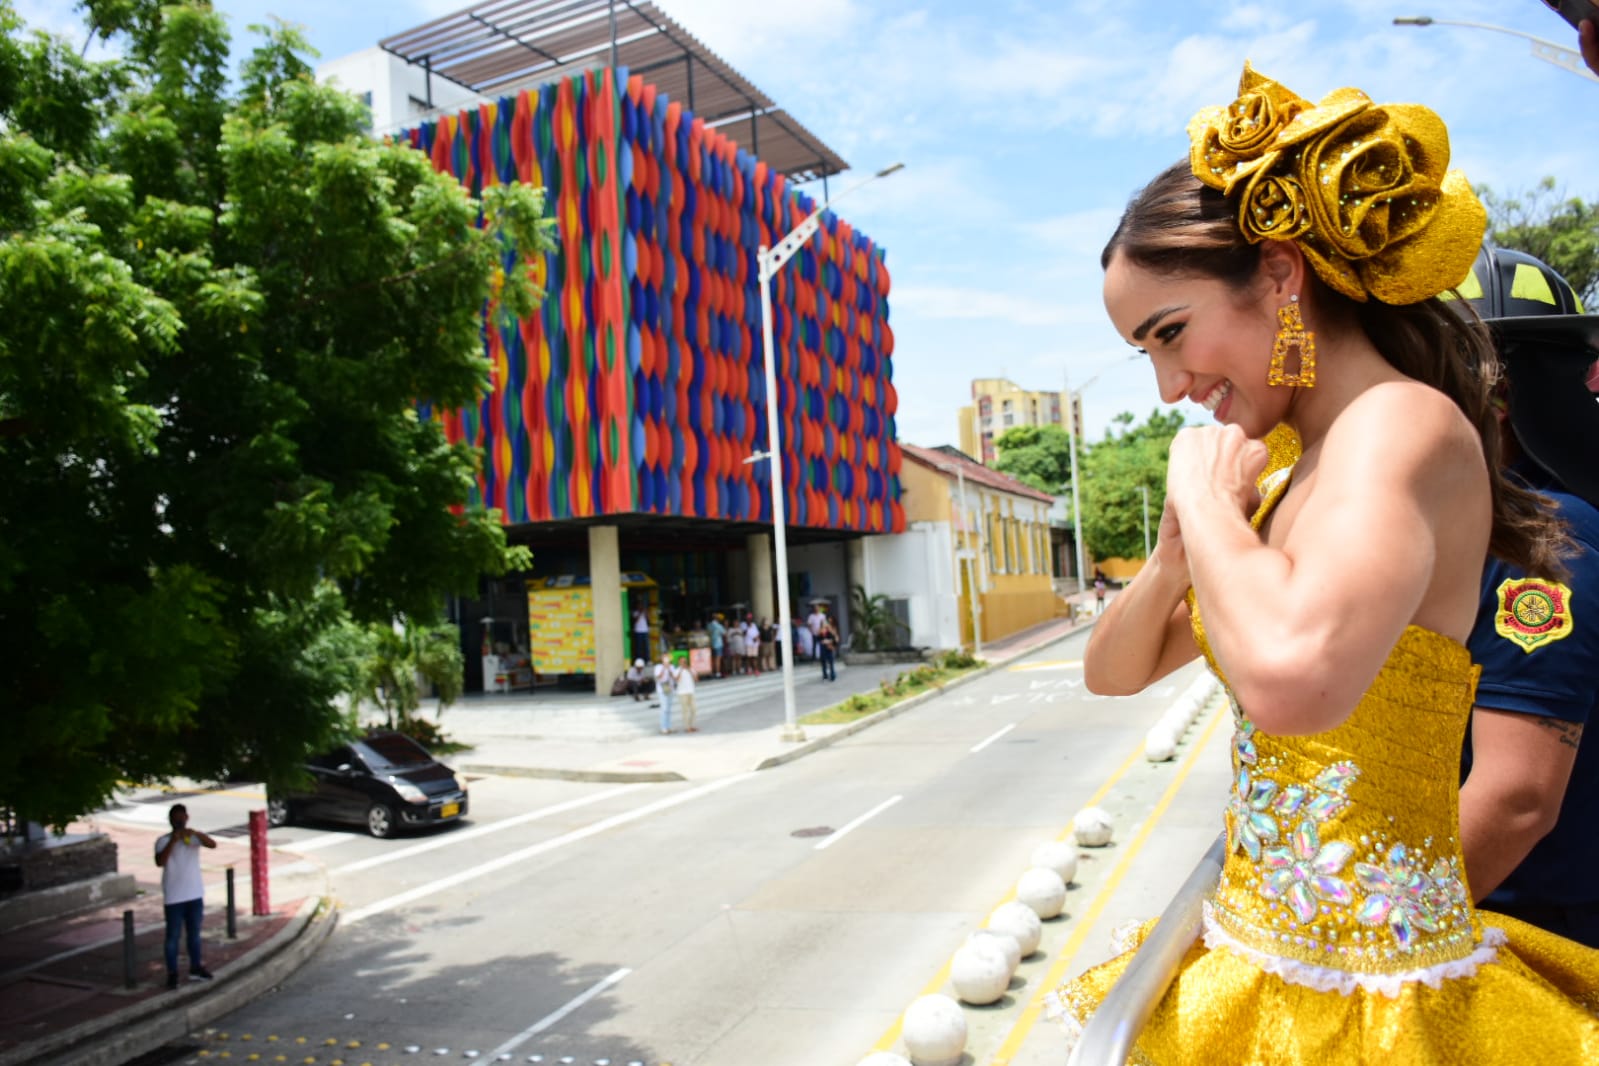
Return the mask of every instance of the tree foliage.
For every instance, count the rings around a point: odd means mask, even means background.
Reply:
[[[1524,252],[1539,258],[1564,276],[1590,310],[1599,307],[1599,203],[1566,196],[1553,177],[1546,177],[1531,189],[1502,197],[1485,186],[1477,189],[1489,213],[1488,239],[1497,246]]]
[[[1153,410],[1144,424],[1135,424],[1132,413],[1118,414],[1102,441],[1089,445],[1080,458],[1083,539],[1095,557],[1143,558],[1144,554],[1144,497],[1141,485],[1148,488],[1150,537],[1154,536],[1164,502],[1166,470],[1171,440],[1184,425],[1183,412]]]
[[[996,441],[997,456],[993,464],[995,469],[1043,492],[1057,495],[1070,490],[1070,444],[1065,427],[1058,425],[1018,426],[1005,430]]]
[[[889,597],[885,594],[869,594],[862,585],[856,584],[851,587],[852,604],[850,613],[853,637],[853,649],[861,651],[877,651],[899,647],[907,635],[903,625],[889,609]]]
[[[99,804],[117,782],[251,774],[275,782],[346,728],[336,698],[359,689],[367,626],[404,618],[424,628],[436,621],[444,597],[516,562],[495,514],[467,504],[477,457],[415,414],[419,397],[447,408],[475,403],[488,383],[481,345],[482,314],[526,315],[542,295],[518,262],[552,243],[541,190],[497,187],[476,201],[411,149],[374,143],[360,133],[365,111],[348,95],[314,84],[300,34],[283,24],[264,29],[236,90],[227,87],[228,35],[222,18],[202,1],[86,0],[91,28],[121,47],[114,61],[86,62],[63,40],[24,33],[6,0],[0,0],[0,502],[0,635],[7,653],[8,743],[0,748],[0,805],[57,824]]]

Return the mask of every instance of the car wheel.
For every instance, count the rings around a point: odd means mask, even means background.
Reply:
[[[293,819],[291,807],[286,799],[279,797],[269,797],[267,804],[267,816],[268,824],[272,827],[283,827],[292,824]]]
[[[373,803],[368,810],[366,820],[366,825],[369,832],[373,837],[382,839],[391,837],[395,830],[395,819],[393,810],[387,805],[379,803]]]

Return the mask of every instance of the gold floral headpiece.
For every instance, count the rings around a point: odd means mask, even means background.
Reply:
[[[1203,183],[1237,198],[1239,228],[1251,244],[1266,239],[1296,241],[1314,270],[1331,288],[1360,302],[1372,297],[1389,304],[1412,304],[1456,286],[1469,274],[1486,229],[1486,212],[1461,172],[1448,169],[1448,133],[1441,119],[1427,107],[1405,104],[1376,105],[1361,91],[1342,87],[1314,105],[1245,64],[1236,101],[1203,109],[1189,123],[1192,170]]]

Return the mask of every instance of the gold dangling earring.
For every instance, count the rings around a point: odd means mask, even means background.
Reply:
[[[1286,385],[1292,387],[1313,388],[1316,382],[1316,373],[1314,332],[1305,330],[1296,293],[1290,296],[1290,302],[1278,308],[1279,328],[1276,334],[1268,374],[1268,384],[1272,386]],[[1285,373],[1285,360],[1290,349],[1298,349],[1300,370],[1294,374]]]

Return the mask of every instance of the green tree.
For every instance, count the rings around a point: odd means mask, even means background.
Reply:
[[[0,0],[0,616],[7,661],[7,743],[0,747],[0,805],[57,824],[99,804],[117,782],[247,774],[282,782],[306,754],[349,728],[337,698],[359,689],[369,624],[436,623],[443,598],[517,562],[495,514],[467,504],[477,458],[416,413],[419,397],[446,408],[475,403],[488,383],[481,345],[482,315],[527,315],[542,295],[517,263],[552,244],[541,190],[499,186],[475,201],[419,153],[363,137],[364,108],[346,94],[314,84],[301,35],[283,24],[264,29],[235,90],[226,85],[230,42],[222,17],[200,0],[162,6],[152,0],[86,0],[90,26],[122,52],[111,62],[85,62],[67,41],[24,33],[8,1]]]
[[[1477,190],[1489,212],[1488,240],[1497,246],[1524,252],[1543,260],[1566,278],[1589,310],[1599,307],[1599,203],[1566,196],[1553,177],[1546,177],[1531,189],[1502,197],[1486,186]]]
[[[442,708],[454,702],[462,694],[464,681],[459,629],[451,624],[430,626],[399,623],[390,627],[373,626],[371,649],[364,662],[363,695],[385,713],[389,728],[410,732],[411,720],[421,704],[422,692],[419,680],[430,684]]]
[[[886,594],[868,594],[863,585],[852,585],[851,621],[856,650],[865,651],[884,650],[898,646],[905,633],[903,624],[890,612]]]
[[[996,441],[997,456],[993,464],[995,469],[1046,493],[1060,494],[1070,490],[1070,445],[1065,428],[1059,425],[1018,426],[1004,431]]]
[[[1164,502],[1166,469],[1171,440],[1185,423],[1182,412],[1153,410],[1144,424],[1135,424],[1132,413],[1118,414],[1102,441],[1089,445],[1080,458],[1083,539],[1096,557],[1142,558],[1144,554],[1144,514],[1142,485],[1148,488],[1150,533],[1153,538]]]

